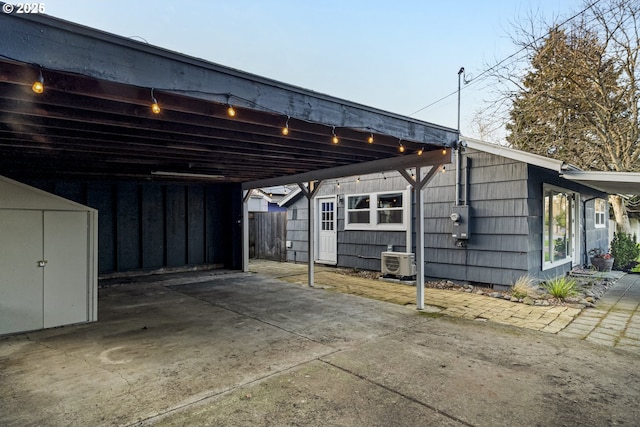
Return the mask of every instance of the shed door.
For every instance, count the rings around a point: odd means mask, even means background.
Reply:
[[[43,259],[43,249],[42,244],[43,228],[42,211],[0,210],[0,334],[4,334],[39,329],[43,328],[43,268],[38,267],[37,261]]]
[[[337,263],[337,233],[335,209],[336,205],[336,200],[334,196],[327,198],[318,198],[318,219],[317,223],[318,233],[318,262],[332,264]]]
[[[44,269],[44,328],[88,321],[88,216],[87,212],[59,211],[44,211],[44,252],[47,263]]]
[[[88,279],[88,212],[9,210],[0,210],[0,334],[28,331],[86,321],[89,319]],[[39,265],[39,261],[46,262],[43,266]]]

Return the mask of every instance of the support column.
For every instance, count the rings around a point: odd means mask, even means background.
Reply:
[[[418,310],[424,310],[424,265],[425,261],[424,252],[424,209],[423,186],[419,185],[416,185],[412,188],[414,189],[415,211],[415,228],[416,237],[415,241],[416,245],[416,306]],[[416,183],[421,183],[422,179],[422,167],[416,167]]]
[[[314,231],[315,217],[315,202],[314,198],[317,192],[322,185],[322,181],[310,181],[307,188],[301,182],[297,183],[299,187],[308,200],[308,286],[313,287],[315,282],[314,279],[314,269],[315,247],[315,235]]]
[[[243,194],[242,219],[242,230],[243,242],[242,249],[243,253],[242,258],[243,272],[249,272],[249,207],[248,209],[250,196],[253,190],[245,190]]]
[[[424,248],[424,204],[423,189],[433,178],[437,173],[441,171],[444,165],[442,164],[432,166],[428,173],[422,178],[422,167],[416,167],[416,174],[415,178],[411,177],[405,169],[398,169],[398,172],[410,183],[413,188],[414,199],[415,203],[415,224],[414,228],[416,235],[416,306],[418,310],[424,310],[424,267],[425,263]]]
[[[314,231],[315,221],[315,202],[313,197],[314,191],[314,182],[309,181],[309,187],[308,203],[308,286],[312,288],[315,284],[314,276],[315,244],[315,235]]]

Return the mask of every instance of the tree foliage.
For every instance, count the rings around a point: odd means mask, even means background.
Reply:
[[[506,126],[508,142],[515,148],[558,159],[586,170],[640,172],[640,71],[638,67],[640,40],[638,17],[640,17],[640,0],[592,0],[585,7],[585,11],[563,25],[555,24],[547,27],[546,36],[540,37],[525,26],[521,26],[517,34],[518,42],[528,53],[529,69],[521,76],[508,75],[508,80],[517,84],[519,89],[509,92],[511,100],[510,119]],[[611,199],[617,219],[624,217],[624,206]],[[624,229],[629,225],[619,224]]]
[[[588,170],[640,171],[640,139],[639,114],[640,90],[637,72],[639,46],[637,21],[638,2],[614,0],[605,5],[589,9],[581,19],[572,21],[565,27],[552,27],[540,43],[531,46],[530,69],[522,80],[521,89],[514,94],[508,127],[508,143],[517,148],[559,159]]]

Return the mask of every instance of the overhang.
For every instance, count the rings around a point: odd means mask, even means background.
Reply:
[[[633,195],[640,195],[640,173],[624,172],[573,171],[567,171],[562,174],[565,179],[569,179],[610,194]]]
[[[349,175],[351,165],[380,165],[385,159],[416,158],[419,151],[431,158],[457,141],[457,131],[315,92],[44,15],[0,14],[0,37],[3,41],[0,53],[0,172],[15,179],[23,177],[47,177],[59,179],[131,179],[161,181],[205,181],[243,183],[245,188],[254,187],[246,183],[281,183],[317,179],[315,171],[327,170]],[[36,95],[30,87],[42,75],[45,92]],[[161,111],[155,115],[150,108],[152,97],[158,101]],[[232,117],[227,114],[228,106],[234,106],[237,115]],[[337,144],[332,141],[334,135],[340,139]],[[281,133],[288,126],[288,136]],[[281,179],[292,175],[296,179]]]
[[[565,163],[562,161],[523,151],[471,138],[461,136],[460,140],[464,146],[477,150],[519,161],[561,173],[566,168]]]

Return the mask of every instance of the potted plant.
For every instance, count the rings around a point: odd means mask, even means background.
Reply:
[[[601,248],[595,248],[589,251],[591,264],[599,271],[611,271],[614,263],[614,258],[610,253],[605,251]]]

